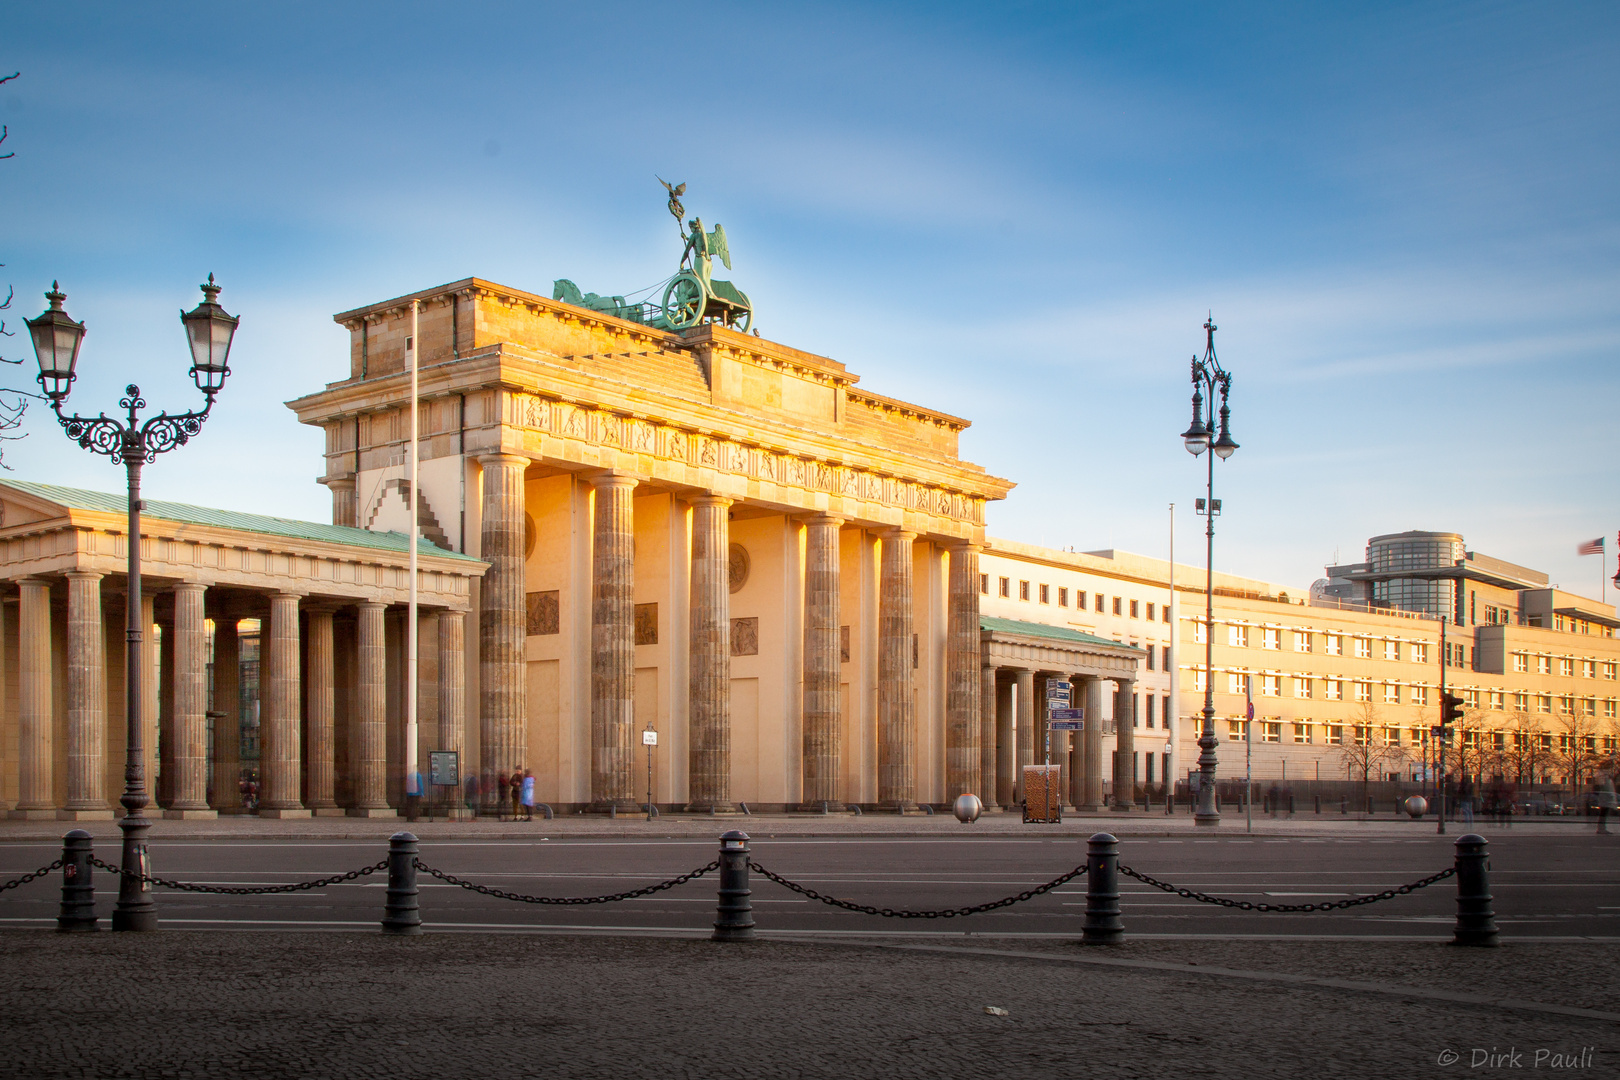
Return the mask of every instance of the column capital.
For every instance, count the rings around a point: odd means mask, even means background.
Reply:
[[[206,591],[207,587],[204,583],[198,582],[180,581],[182,582],[176,582],[170,587],[172,592],[176,593],[187,592],[202,592]]]
[[[634,475],[614,470],[605,470],[589,475],[588,479],[593,488],[598,490],[615,488],[632,489],[638,485],[640,479]]]
[[[303,593],[288,591],[275,591],[268,594],[272,601],[280,600],[282,601],[291,600],[295,603],[300,602],[306,598],[307,594]],[[176,589],[181,587],[177,584]]]
[[[522,465],[526,467],[530,462],[529,458],[522,455],[497,452],[478,455],[477,460],[481,466],[501,465],[512,466]]]
[[[103,572],[92,570],[71,570],[63,572],[63,576],[68,580],[83,581],[100,581],[107,575]]]
[[[812,513],[800,517],[797,519],[806,525],[817,525],[839,527],[846,523],[847,519],[841,516],[823,511]]]
[[[901,526],[892,526],[881,531],[880,538],[886,541],[898,541],[911,542],[917,539],[918,534],[908,530]]]
[[[41,576],[32,575],[16,579],[16,583],[19,587],[26,586],[42,586],[48,588],[50,583],[48,578]]]
[[[941,545],[948,551],[952,553],[972,554],[982,552],[984,545],[965,538],[949,538],[941,541]]]
[[[331,490],[341,490],[352,491],[356,489],[356,479],[354,474],[343,476],[325,478],[319,481],[324,484]]]
[[[687,502],[693,506],[711,506],[724,508],[734,505],[735,500],[722,494],[710,491],[706,491],[686,498]]]

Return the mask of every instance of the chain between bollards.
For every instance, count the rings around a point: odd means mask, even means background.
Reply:
[[[1457,915],[1452,944],[1491,947],[1498,945],[1498,929],[1495,923],[1489,881],[1488,841],[1482,835],[1470,833],[1458,838],[1455,843],[1455,875],[1457,879]]]
[[[752,916],[749,862],[749,837],[744,831],[732,830],[722,835],[719,857],[720,868],[717,913],[711,940],[720,941],[746,941],[755,939],[755,924]]]
[[[56,928],[59,933],[93,932],[97,929],[94,888],[92,876],[93,839],[90,833],[81,829],[74,829],[65,834],[63,842],[62,863],[63,874],[62,891]]]
[[[423,933],[419,904],[419,892],[416,876],[419,841],[415,834],[403,831],[392,835],[389,842],[388,877],[384,916],[381,923],[383,933],[394,935],[418,935]]]
[[[1082,944],[1093,945],[1121,943],[1124,939],[1118,883],[1119,842],[1114,835],[1104,832],[1091,835],[1087,848],[1087,884],[1085,921],[1082,930]]]

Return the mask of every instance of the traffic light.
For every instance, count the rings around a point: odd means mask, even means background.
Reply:
[[[1451,694],[1442,694],[1441,699],[1441,724],[1446,726],[1463,721],[1463,700]]]

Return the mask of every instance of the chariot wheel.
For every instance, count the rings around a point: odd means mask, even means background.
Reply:
[[[671,281],[664,294],[662,302],[662,313],[673,330],[684,330],[697,324],[703,317],[707,304],[707,297],[700,281],[691,272],[682,272]]]
[[[740,332],[746,333],[750,329],[752,318],[752,311],[750,306],[744,306],[741,310],[736,312],[729,321],[729,325]],[[739,295],[743,297],[745,305],[747,304],[747,297],[739,291]]]

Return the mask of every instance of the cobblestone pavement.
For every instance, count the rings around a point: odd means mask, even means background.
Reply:
[[[1615,1075],[1620,1068],[1620,1023],[1508,1007],[1427,1000],[1390,989],[1357,990],[1078,962],[1088,957],[1185,963],[1484,990],[1499,998],[1614,1008],[1614,947],[1541,945],[1468,950],[1406,944],[1142,943],[1107,949],[1048,945],[1052,959],[976,955],[968,938],[953,952],[777,941],[723,945],[698,940],[579,936],[439,934],[404,940],[372,934],[190,933],[62,936],[21,931],[1,934],[0,1073],[30,1077],[295,1077],[481,1078],[948,1077],[1409,1077],[1519,1074],[1566,1054],[1576,1075]],[[1494,1066],[1470,1064],[1490,1052],[1520,1054]]]

